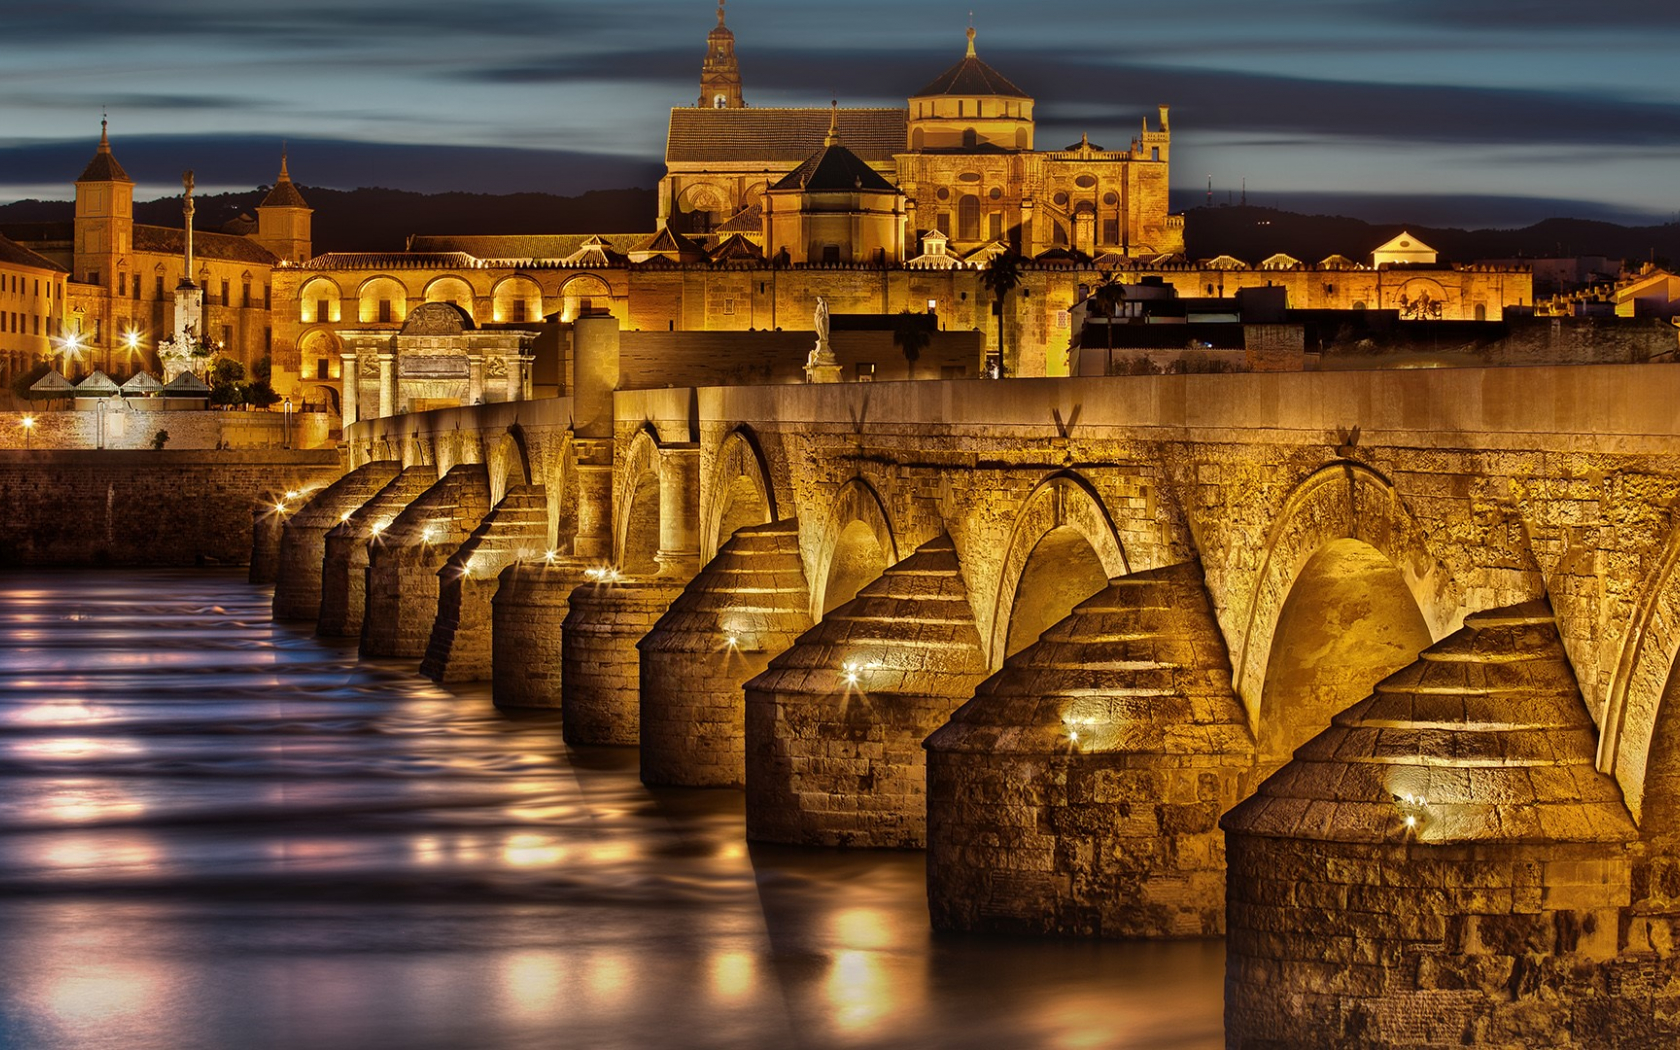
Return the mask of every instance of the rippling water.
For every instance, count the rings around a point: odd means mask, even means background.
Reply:
[[[650,790],[639,784],[633,750],[566,748],[556,716],[498,714],[483,691],[445,691],[417,677],[409,664],[357,662],[354,650],[269,621],[269,592],[226,574],[145,572],[0,575],[0,1047],[63,1048],[775,1047],[1219,1047],[1222,947],[1218,944],[1103,944],[932,937],[927,928],[921,855],[747,847],[739,792]]]

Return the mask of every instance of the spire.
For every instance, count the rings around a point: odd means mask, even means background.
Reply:
[[[976,54],[975,43],[976,31],[974,27],[971,23],[967,31],[967,58],[977,58]]]
[[[718,25],[720,28],[725,27],[725,0],[719,0],[717,15],[718,19]]]
[[[825,140],[825,146],[834,146],[839,144],[840,140],[838,128],[838,111],[837,98],[831,101],[831,122]]]
[[[277,181],[291,182],[288,169],[288,152],[286,143],[283,140],[281,165]]]
[[[77,180],[79,182],[133,182],[112,154],[108,133],[108,117],[102,114],[101,135],[95,155]]]
[[[283,142],[281,163],[276,182],[258,208],[284,207],[295,208],[307,208],[308,205],[294,185],[289,174],[288,151]]]
[[[702,67],[701,88],[698,104],[701,108],[735,109],[744,107],[739,66],[735,53],[734,34],[726,27],[724,0],[719,0],[717,25],[708,33],[706,58]]]
[[[111,151],[108,136],[108,116],[102,114],[101,129],[101,137],[98,147],[98,152],[109,155]]]

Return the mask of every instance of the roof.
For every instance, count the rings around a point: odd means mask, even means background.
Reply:
[[[280,207],[305,208],[309,207],[299,191],[289,178],[283,178],[277,182],[265,197],[259,207]]]
[[[449,270],[479,268],[481,261],[476,257],[462,252],[404,252],[370,253],[338,252],[319,255],[304,264],[303,269],[322,270],[434,269]]]
[[[1293,759],[1221,820],[1226,830],[1262,836],[1354,843],[1571,842],[1626,842],[1638,837],[1615,781],[1595,768],[1598,732],[1580,692],[1552,611],[1544,599],[1509,608],[1472,613],[1459,631],[1424,651],[1417,661],[1379,683],[1371,696],[1334,716],[1331,726],[1297,749]]]
[[[1031,97],[986,63],[977,57],[974,50],[974,30],[970,28],[968,52],[964,59],[947,70],[932,82],[909,97],[916,98],[936,96],[996,96],[1027,99]]]
[[[194,253],[196,258],[250,263],[265,266],[273,266],[279,261],[277,257],[257,243],[244,237],[194,229]],[[183,255],[185,248],[185,230],[137,224],[133,228],[133,251],[138,252],[171,255]]]
[[[102,133],[96,154],[76,182],[134,182],[111,153],[106,127],[102,121]]]
[[[760,162],[769,165],[793,165],[803,161],[823,146],[830,124],[830,108],[763,108],[717,109],[681,108],[672,110],[667,143],[666,163]],[[908,110],[899,108],[839,109],[838,134],[858,156],[870,163],[889,163],[895,154],[905,152],[908,135]]]
[[[640,243],[648,236],[643,232],[597,234],[591,233],[484,235],[414,235],[409,238],[408,253],[392,253],[397,258],[418,253],[460,253],[482,260],[557,260],[573,255],[592,238],[599,237],[608,247],[621,253]]]
[[[65,274],[69,271],[48,259],[0,234],[0,265],[6,265],[48,270]]]
[[[844,144],[835,143],[827,145],[773,185],[772,190],[802,190],[806,192],[865,191],[896,193],[897,189]]]

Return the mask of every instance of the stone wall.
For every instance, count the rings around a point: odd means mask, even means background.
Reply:
[[[62,411],[0,412],[0,449],[152,449],[160,431],[167,431],[166,450],[250,449],[319,448],[328,445],[338,421],[326,412],[294,412],[289,424],[281,411],[193,410],[166,408],[171,402],[160,400],[115,400],[101,418],[97,410]],[[26,430],[21,421],[32,418],[34,425]]]
[[[46,451],[0,450],[0,507],[0,565],[35,566],[247,564],[252,550],[253,505],[270,502],[286,489],[307,490],[330,482],[341,473],[337,451]]]

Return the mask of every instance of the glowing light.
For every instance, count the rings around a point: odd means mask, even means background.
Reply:
[[[371,526],[371,532],[376,536],[382,533],[386,528],[388,523],[384,521],[376,522]]]
[[[128,350],[133,351],[138,349],[141,339],[141,335],[138,330],[131,328],[126,330],[123,336],[125,346]]]
[[[1405,819],[1405,823],[1407,827],[1415,827],[1416,821],[1415,816],[1407,816]]]
[[[854,686],[858,684],[859,680],[859,665],[853,662],[849,662],[842,665],[843,676],[845,683],[849,686]]]
[[[36,423],[35,417],[27,415],[21,419],[21,425],[27,430],[32,429]]]
[[[1077,731],[1072,731],[1070,730],[1068,735],[1071,742],[1077,742],[1079,738]]]
[[[437,539],[438,531],[436,526],[428,525],[422,530],[422,542],[431,543]]]
[[[286,509],[284,503],[278,502],[274,504],[274,510],[278,513],[284,513],[285,509]]]
[[[349,522],[353,515],[353,511],[345,511],[341,516],[341,522]]]
[[[726,645],[730,648],[737,648],[739,644],[738,636],[731,635],[726,638]]]
[[[550,549],[545,552],[544,559],[546,562],[551,564],[556,561],[558,554],[557,550]]]
[[[302,494],[296,490],[288,490],[284,495],[283,499],[289,502],[298,498]]]

